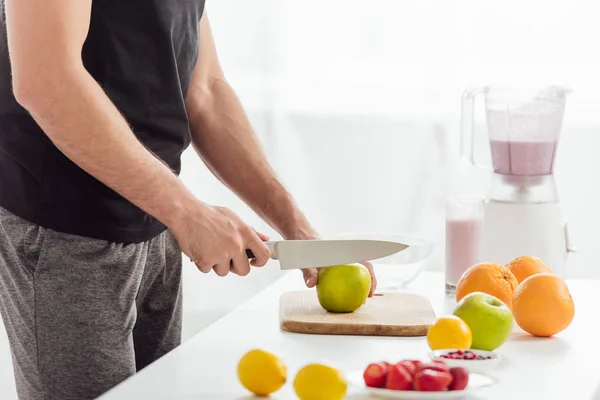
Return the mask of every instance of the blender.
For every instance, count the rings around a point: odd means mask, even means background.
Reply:
[[[568,227],[562,212],[553,173],[567,96],[571,90],[562,87],[553,86],[542,89],[526,89],[491,87],[474,88],[463,92],[462,100],[461,156],[474,166],[490,168],[476,161],[476,144],[474,116],[475,101],[481,94],[484,99],[488,140],[484,141],[490,150],[492,172],[485,200],[482,257],[486,261],[504,264],[517,257],[527,255],[540,258],[558,275],[565,278],[568,253],[575,250],[569,240]]]

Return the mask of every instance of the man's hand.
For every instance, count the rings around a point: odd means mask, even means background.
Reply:
[[[238,275],[245,276],[250,272],[250,266],[262,267],[270,258],[270,251],[264,242],[265,236],[256,232],[229,209],[202,204],[193,212],[184,216],[170,227],[184,253],[191,258],[201,272],[208,273],[213,269],[218,276],[226,276],[230,271]],[[246,254],[246,249],[250,249],[255,256],[254,260],[249,260]]]
[[[317,237],[316,233],[295,203],[291,195],[280,182],[268,162],[234,91],[226,81],[220,65],[206,10],[199,25],[200,35],[199,61],[195,70],[186,102],[194,146],[200,156],[216,177],[234,192],[285,239],[312,239]],[[303,269],[304,279],[308,287],[314,287],[318,279],[318,269]],[[364,263],[371,273],[372,279],[371,296],[375,290],[377,282],[370,263]]]

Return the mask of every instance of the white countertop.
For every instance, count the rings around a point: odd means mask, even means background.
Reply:
[[[392,361],[404,358],[426,358],[428,350],[425,338],[332,336],[293,334],[281,331],[278,322],[278,304],[280,295],[287,291],[304,288],[300,274],[295,271],[286,275],[239,307],[155,363],[102,396],[102,400],[159,399],[249,399],[248,393],[239,383],[236,376],[237,362],[244,353],[253,348],[260,348],[277,353],[288,365],[288,383],[270,398],[277,399],[295,399],[292,384],[296,371],[305,364],[312,362],[325,362],[345,372],[361,370],[370,362],[386,359]],[[506,357],[493,373],[499,383],[478,393],[479,399],[575,399],[580,400],[596,398],[595,391],[600,382],[600,314],[597,307],[600,303],[600,281],[569,280],[569,284],[576,306],[575,319],[569,328],[554,338],[540,339],[524,334],[517,327],[509,340],[498,351]],[[442,273],[427,272],[419,276],[406,290],[428,295],[438,315],[452,310],[453,301],[444,299]],[[367,398],[362,391],[350,387],[349,398]]]

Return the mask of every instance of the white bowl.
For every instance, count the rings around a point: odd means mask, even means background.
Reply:
[[[464,390],[450,391],[428,392],[424,391],[404,390],[391,390],[380,388],[374,388],[368,387],[364,384],[363,371],[355,371],[347,376],[350,384],[367,392],[374,397],[383,398],[391,398],[401,400],[431,400],[438,399],[443,400],[468,398],[472,395],[477,395],[477,391],[481,389],[492,385],[496,383],[495,379],[487,376],[475,373],[469,373],[469,381],[467,386]]]
[[[483,373],[492,369],[496,368],[501,361],[502,357],[500,354],[493,352],[481,350],[461,350],[464,351],[468,351],[484,357],[492,357],[488,359],[478,360],[452,359],[440,357],[444,354],[451,352],[458,351],[458,349],[442,349],[429,352],[429,356],[432,360],[437,359],[442,359],[449,367],[462,367],[466,369],[470,372]]]

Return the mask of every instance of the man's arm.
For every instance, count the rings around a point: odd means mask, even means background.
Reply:
[[[7,31],[13,77],[13,88],[17,101],[26,108],[55,145],[68,157],[82,168],[151,214],[166,223],[171,223],[170,217],[175,217],[170,208],[181,209],[186,201],[190,202],[192,196],[164,164],[146,150],[133,134],[127,123],[97,83],[84,68],[81,59],[82,47],[88,32],[90,20],[91,0],[6,0]]]
[[[219,275],[228,274],[232,259],[234,273],[238,264],[241,275],[249,270],[245,249],[249,247],[257,257],[256,264],[263,265],[268,259],[269,250],[256,234],[229,211],[201,203],[162,162],[153,155],[139,142],[122,116],[83,65],[81,58],[82,47],[89,29],[92,0],[5,0],[6,22],[13,78],[13,89],[17,100],[31,115],[56,146],[77,165],[171,228],[184,252],[195,260],[203,273],[215,269]]]
[[[247,117],[234,91],[226,81],[218,59],[206,11],[200,23],[200,54],[186,102],[191,128],[194,147],[205,163],[218,178],[233,191],[260,216],[287,239],[307,239],[316,238],[317,234],[304,215],[295,204],[291,195],[279,181],[267,160],[251,127]],[[302,269],[307,286],[312,287],[318,282],[318,269]],[[377,282],[371,263],[365,262],[372,276],[371,296],[376,288]]]
[[[187,105],[194,147],[205,163],[216,176],[270,225],[287,239],[313,238],[317,235],[305,217],[295,204],[293,198],[277,178],[266,158],[234,91],[225,79],[219,63],[206,11],[200,23],[200,54],[187,99]]]

